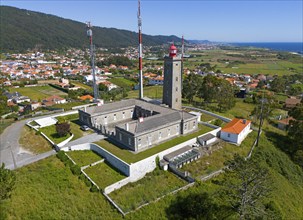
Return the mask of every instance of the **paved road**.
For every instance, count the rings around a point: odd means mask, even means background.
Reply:
[[[70,142],[63,146],[63,147],[67,147],[71,146],[76,145],[87,143],[90,143],[95,142],[101,140],[105,138],[105,136],[100,134],[95,133],[87,135],[75,140]]]
[[[44,116],[41,116],[34,118],[18,121],[7,127],[4,131],[0,136],[0,164],[5,163],[5,167],[11,169],[15,169],[17,168],[44,158],[51,155],[55,154],[54,150],[41,154],[43,155],[35,155],[23,150],[19,143],[19,138],[21,134],[22,129],[28,121],[53,116],[57,116],[63,113],[56,113],[56,114]],[[70,112],[76,112],[75,110]]]

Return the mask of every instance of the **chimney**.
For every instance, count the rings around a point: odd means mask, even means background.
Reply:
[[[126,123],[125,126],[125,130],[128,131],[129,131],[129,123]]]
[[[243,119],[243,124],[246,124],[246,119]]]

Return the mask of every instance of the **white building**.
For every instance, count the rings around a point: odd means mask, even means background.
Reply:
[[[226,141],[234,143],[239,144],[243,141],[250,131],[251,121],[244,119],[240,119],[236,118],[234,119],[223,127],[221,131],[220,138]]]

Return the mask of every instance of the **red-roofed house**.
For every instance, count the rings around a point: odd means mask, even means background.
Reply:
[[[286,130],[288,125],[290,124],[288,123],[292,120],[296,120],[292,117],[289,117],[278,121],[278,128],[282,130]]]
[[[226,141],[234,143],[239,144],[243,141],[250,131],[251,121],[244,119],[240,119],[236,118],[234,119],[223,127],[221,131],[220,138]]]

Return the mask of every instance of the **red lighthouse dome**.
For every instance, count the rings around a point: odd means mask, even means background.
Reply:
[[[177,54],[177,49],[175,45],[173,44],[172,44],[169,49],[169,56],[171,57],[175,57]]]

